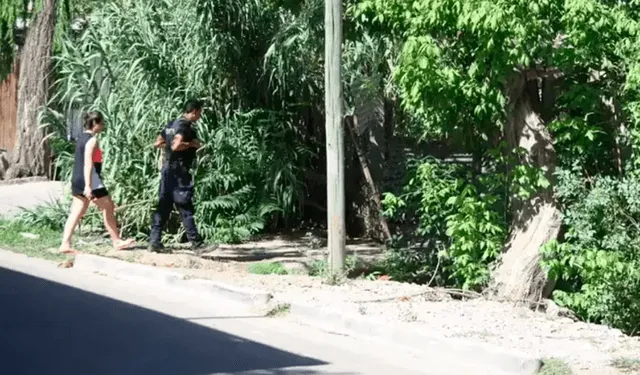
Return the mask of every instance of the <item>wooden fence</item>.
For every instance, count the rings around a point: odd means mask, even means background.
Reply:
[[[18,78],[17,76],[18,68],[17,64],[14,68],[14,72],[10,75],[2,82],[0,82],[0,149],[9,151],[13,150],[17,136],[16,120],[17,110],[17,92]]]

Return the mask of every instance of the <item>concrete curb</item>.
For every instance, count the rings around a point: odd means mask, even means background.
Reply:
[[[87,254],[77,254],[75,258],[73,268],[82,271],[104,274],[120,279],[161,286],[193,294],[208,295],[214,298],[222,298],[234,301],[258,306],[267,305],[272,297],[269,292],[250,290],[209,280],[199,279],[190,279],[180,273],[152,266],[133,263],[115,259]]]
[[[343,312],[306,304],[292,303],[290,307],[290,315],[303,323],[332,332],[355,335],[419,351],[420,355],[428,357],[429,361],[436,368],[447,369],[442,373],[453,374],[479,374],[477,369],[482,369],[482,374],[523,375],[533,375],[538,373],[542,364],[541,360],[515,351],[507,350],[488,344],[470,342],[457,339],[446,338],[434,332],[418,332],[415,328],[405,323],[393,323],[380,319],[353,314],[347,314]]]
[[[385,320],[328,309],[323,307],[300,303],[289,303],[289,315],[300,322],[326,331],[366,338],[406,348],[428,358],[433,368],[444,369],[437,374],[457,375],[461,374],[488,375],[535,375],[541,367],[541,360],[527,355],[486,344],[447,338],[434,332],[419,332],[409,324],[403,323],[394,324]],[[170,288],[188,293],[226,299],[256,306],[267,306],[273,296],[268,292],[251,290],[209,280],[187,278],[181,273],[152,266],[132,263],[116,259],[86,254],[78,254],[75,259],[73,268],[83,271],[99,273],[121,279]]]

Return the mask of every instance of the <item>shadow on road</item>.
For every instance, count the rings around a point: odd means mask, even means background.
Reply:
[[[153,311],[67,286],[5,269],[0,267],[0,373],[15,375],[135,375],[261,374],[265,375],[288,374],[308,375],[323,373],[305,368],[327,364],[314,359],[300,356]]]

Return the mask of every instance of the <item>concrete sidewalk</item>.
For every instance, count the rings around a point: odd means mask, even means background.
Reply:
[[[0,184],[0,217],[10,217],[14,216],[20,212],[21,208],[32,209],[43,204],[62,199],[64,194],[64,184],[59,181],[48,181],[28,181],[24,182],[8,183],[3,180]]]

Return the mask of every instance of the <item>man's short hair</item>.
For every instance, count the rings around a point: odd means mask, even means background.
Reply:
[[[203,106],[203,102],[197,99],[191,99],[186,102],[184,106],[184,113],[190,113],[197,110],[201,110]]]

